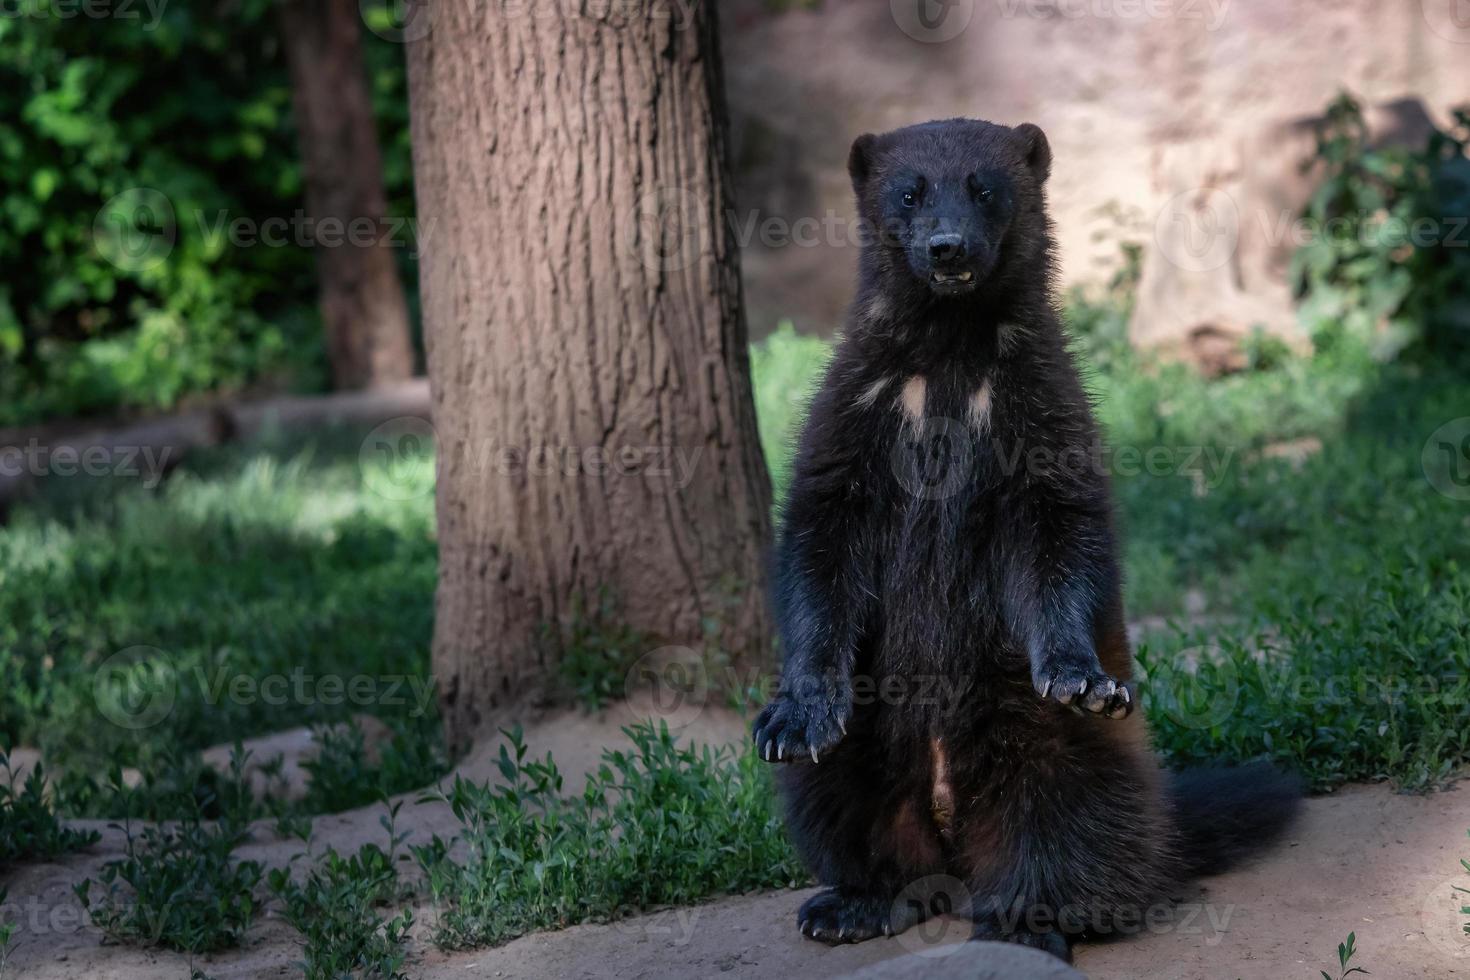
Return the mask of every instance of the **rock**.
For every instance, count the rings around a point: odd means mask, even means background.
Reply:
[[[994,942],[966,942],[938,948],[923,954],[913,954],[885,961],[847,975],[848,980],[910,980],[917,977],[926,980],[1085,980],[1085,975],[1050,954],[1012,943]]]

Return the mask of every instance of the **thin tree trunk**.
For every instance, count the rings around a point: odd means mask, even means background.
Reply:
[[[292,80],[294,109],[303,161],[306,211],[311,223],[320,287],[320,305],[334,382],[338,389],[356,389],[403,380],[412,375],[414,363],[407,307],[390,240],[382,224],[387,210],[379,146],[361,46],[360,17],[357,0],[282,0],[280,11],[281,33]]]
[[[440,555],[434,663],[449,738],[455,745],[486,731],[505,710],[545,695],[560,652],[556,630],[608,597],[619,620],[648,637],[648,645],[685,644],[743,671],[768,665],[769,625],[763,600],[770,489],[755,425],[736,248],[725,215],[730,207],[724,98],[714,4],[698,2],[686,16],[674,5],[603,4],[606,16],[580,15],[572,4],[436,4],[431,32],[409,46],[409,70],[418,214],[432,235],[421,261],[423,308],[439,455],[437,491]]]

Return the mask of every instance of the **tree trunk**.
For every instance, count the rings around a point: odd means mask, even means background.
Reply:
[[[393,252],[394,238],[383,221],[387,208],[376,128],[362,53],[357,0],[281,0],[280,13],[281,32],[293,86],[293,103],[304,170],[305,208],[318,269],[321,310],[334,382],[338,389],[357,389],[411,378],[414,364],[407,307]]]
[[[515,707],[549,693],[566,626],[608,599],[619,621],[647,638],[647,648],[684,644],[737,672],[713,676],[716,683],[768,665],[770,630],[764,603],[764,556],[769,530],[770,485],[757,438],[736,250],[730,225],[724,94],[714,5],[698,1],[686,15],[676,5],[611,4],[603,17],[578,13],[576,4],[436,4],[431,31],[409,47],[409,73],[418,213],[430,239],[421,260],[421,285],[435,428],[439,442],[437,496],[440,556],[434,662],[450,743],[463,744]]]

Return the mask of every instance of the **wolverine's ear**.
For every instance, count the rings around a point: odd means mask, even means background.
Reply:
[[[1025,123],[1016,127],[1015,132],[1020,142],[1026,164],[1040,183],[1046,181],[1049,175],[1052,158],[1048,140],[1043,131],[1035,124]]]
[[[855,192],[861,195],[862,189],[871,174],[874,152],[877,142],[877,137],[870,133],[865,133],[857,138],[852,145],[848,160],[848,169]]]

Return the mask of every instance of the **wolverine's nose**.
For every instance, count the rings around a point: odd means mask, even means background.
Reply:
[[[929,240],[928,249],[931,261],[937,265],[948,265],[956,263],[966,258],[967,252],[963,236],[957,233],[942,233],[933,235]]]

